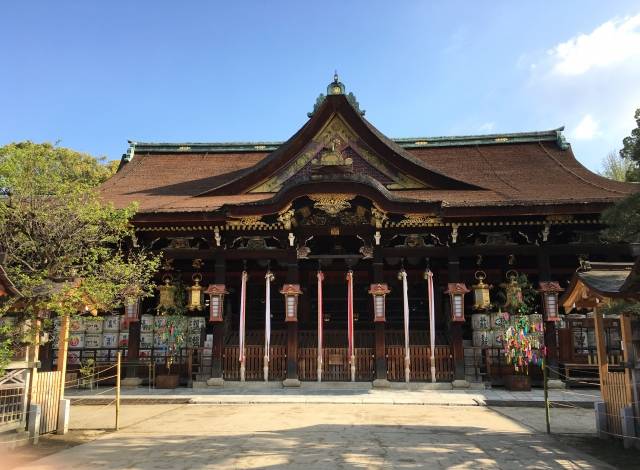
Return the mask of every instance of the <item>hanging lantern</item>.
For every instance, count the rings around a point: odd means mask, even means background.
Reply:
[[[159,294],[159,298],[158,309],[163,310],[170,309],[175,307],[175,286],[171,285],[171,280],[172,280],[170,275],[166,275],[163,277],[164,285],[158,286]]]
[[[385,322],[385,297],[390,291],[387,284],[381,283],[376,284],[371,284],[368,293],[373,296],[374,310],[374,322]]]
[[[223,319],[224,296],[229,293],[226,289],[224,284],[211,284],[204,293],[210,295],[210,302],[209,306],[210,310],[209,322],[221,322],[225,319]]]
[[[196,273],[191,276],[194,284],[186,289],[188,294],[188,309],[192,311],[195,310],[200,310],[203,308],[202,301],[202,286],[199,284],[202,279],[202,274]]]
[[[129,298],[125,300],[125,322],[127,325],[132,322],[136,322],[139,321],[139,299],[135,298]]]
[[[298,296],[302,294],[302,292],[299,284],[284,284],[280,292],[282,294],[285,296],[285,322],[296,322],[297,318]]]
[[[511,270],[506,273],[506,278],[510,281],[502,286],[505,288],[506,299],[505,308],[518,308],[523,302],[522,290],[518,282],[518,274],[515,270]]]
[[[464,295],[470,291],[464,283],[449,283],[445,293],[450,295],[451,315],[451,320],[455,322],[465,322],[464,311]]]
[[[479,310],[485,310],[491,307],[490,295],[490,290],[491,286],[483,282],[486,278],[486,274],[482,271],[477,271],[475,274],[475,279],[479,282],[472,286],[474,297],[474,309]]]
[[[538,291],[542,296],[543,309],[545,314],[545,321],[557,321],[561,320],[559,316],[559,308],[558,301],[559,293],[563,291],[558,282],[540,282]]]

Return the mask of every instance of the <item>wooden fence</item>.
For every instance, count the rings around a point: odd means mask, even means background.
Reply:
[[[431,368],[430,351],[430,347],[426,346],[410,346],[410,381],[430,381],[431,377],[430,366]],[[434,357],[435,355],[436,377],[436,381],[452,381],[454,377],[454,365],[452,353],[450,346],[446,345],[435,346]],[[388,381],[405,381],[405,366],[404,362],[405,352],[404,346],[387,346],[386,348]]]
[[[7,370],[5,375],[0,378],[0,429],[4,429],[16,427],[24,426],[26,421],[27,391],[29,376],[29,369],[20,368],[16,369]]]
[[[607,414],[607,429],[609,433],[619,436],[623,434],[622,430],[621,409],[630,403],[627,394],[627,387],[626,383],[625,372],[614,372],[608,371],[604,374],[603,381],[603,386],[601,391]]]
[[[41,405],[40,435],[52,432],[56,430],[60,397],[60,382],[62,378],[61,370],[51,372],[37,372],[34,377],[34,382],[32,390],[31,403]]]
[[[264,346],[245,346],[245,380],[263,380],[264,376],[263,370],[264,364]],[[282,380],[286,378],[286,346],[270,346],[269,380]],[[240,380],[240,371],[239,350],[239,346],[225,346],[223,350],[223,378],[226,380]]]
[[[322,381],[351,381],[351,376],[350,359],[348,356],[348,348],[323,348],[323,362]],[[313,381],[317,380],[317,348],[298,348],[298,374],[301,381]],[[371,381],[374,377],[374,350],[371,348],[355,348],[354,352],[356,369],[355,377],[356,381]]]

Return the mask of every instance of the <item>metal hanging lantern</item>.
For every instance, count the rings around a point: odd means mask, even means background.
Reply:
[[[302,294],[302,292],[299,284],[284,284],[280,292],[282,294],[285,296],[285,322],[296,322],[297,320],[298,297]]]
[[[522,290],[518,282],[518,274],[515,270],[511,270],[506,273],[506,277],[509,281],[508,283],[504,284],[506,297],[505,308],[517,308],[522,304],[523,300]]]
[[[549,281],[551,282],[540,282],[538,291],[542,297],[543,310],[545,315],[545,321],[560,321],[559,310],[559,305],[558,301],[559,293],[563,291],[558,282]]]
[[[450,295],[451,316],[451,320],[455,322],[465,322],[464,311],[464,295],[470,291],[464,283],[449,283],[445,293]]]
[[[390,292],[388,285],[384,283],[379,283],[375,284],[371,284],[368,293],[373,296],[374,312],[374,322],[384,322],[386,318],[385,298]]]
[[[226,289],[224,284],[211,284],[204,293],[210,296],[209,308],[210,312],[209,322],[221,322],[225,319],[223,318],[224,304],[224,296],[229,293]]]
[[[474,298],[474,310],[485,310],[491,307],[490,290],[491,286],[483,282],[486,278],[486,274],[482,271],[477,271],[475,274],[475,279],[479,282],[472,286]]]
[[[164,285],[158,287],[159,292],[159,296],[158,309],[160,310],[174,308],[175,306],[175,286],[171,285],[171,276],[167,274],[163,278]]]
[[[202,280],[202,274],[196,273],[191,276],[194,284],[186,289],[188,294],[188,309],[192,311],[195,310],[201,310],[203,307],[202,297],[203,289],[199,282]]]

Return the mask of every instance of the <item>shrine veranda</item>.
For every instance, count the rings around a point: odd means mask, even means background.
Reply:
[[[440,382],[489,381],[498,385],[513,369],[504,363],[500,339],[491,331],[499,284],[506,283],[509,270],[525,275],[535,288],[546,282],[564,288],[582,261],[631,261],[630,246],[602,242],[600,212],[637,190],[633,185],[611,181],[587,170],[577,161],[561,130],[495,135],[389,139],[366,120],[357,100],[336,77],[317,101],[304,126],[285,142],[207,143],[131,143],[116,175],[100,187],[103,198],[121,208],[135,201],[140,209],[134,219],[138,244],[163,253],[163,267],[157,274],[158,294],[130,306],[128,312],[101,312],[102,321],[72,321],[68,362],[71,372],[90,357],[100,364],[114,361],[116,350],[124,352],[126,378],[148,379],[151,368],[143,364],[155,364],[154,375],[165,374],[167,361],[183,385],[240,380],[300,381],[347,381],[405,381],[408,367],[411,381]],[[550,363],[556,368],[564,363],[591,363],[594,348],[588,311],[576,311],[551,318],[540,308]],[[158,334],[171,307],[176,289],[183,290],[187,306],[185,342],[170,359],[172,338]],[[478,284],[478,272],[484,273],[494,307],[478,311],[473,286]],[[609,322],[609,355],[621,354],[614,319]],[[42,347],[43,365],[55,368],[55,343]],[[475,313],[486,313],[489,326],[479,333],[471,320]],[[406,274],[409,350],[407,343],[402,273]],[[433,282],[433,318],[430,322],[428,272]],[[268,366],[265,370],[265,329],[270,331]],[[267,322],[267,273],[272,276]],[[322,349],[318,351],[319,325],[322,331]]]

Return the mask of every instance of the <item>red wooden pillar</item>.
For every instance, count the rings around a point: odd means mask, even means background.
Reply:
[[[462,386],[467,385],[465,377],[464,350],[463,341],[463,326],[464,322],[457,322],[449,321],[449,332],[454,363],[454,382]],[[458,256],[454,253],[450,253],[448,259],[448,283],[457,283],[462,282],[460,278],[460,261]]]
[[[287,327],[287,343],[286,378],[283,382],[283,386],[288,387],[296,387],[300,386],[298,371],[298,298],[302,293],[299,283],[299,274],[296,249],[293,248],[289,250],[289,261],[287,275],[287,282],[283,287],[281,292],[285,297],[285,320]]]
[[[376,299],[374,291],[375,284],[387,286],[384,283],[383,260],[381,250],[374,248],[373,271],[372,279],[374,283],[371,287],[370,292],[373,296],[373,316],[375,332],[375,378],[373,384],[375,388],[386,388],[391,386],[388,380],[385,335],[386,331],[385,322],[386,318],[384,314],[380,317],[376,311]],[[382,307],[384,312],[386,299],[383,295],[382,302]]]
[[[208,385],[218,386],[223,385],[223,360],[224,338],[224,331],[225,325],[224,318],[220,318],[220,321],[211,322],[212,332],[211,367],[211,377],[207,382]],[[226,271],[226,260],[220,255],[215,262],[215,271],[214,276],[215,284],[220,286],[221,290],[225,293]],[[226,305],[224,298],[221,306],[223,315],[227,315],[231,313],[223,307]]]

